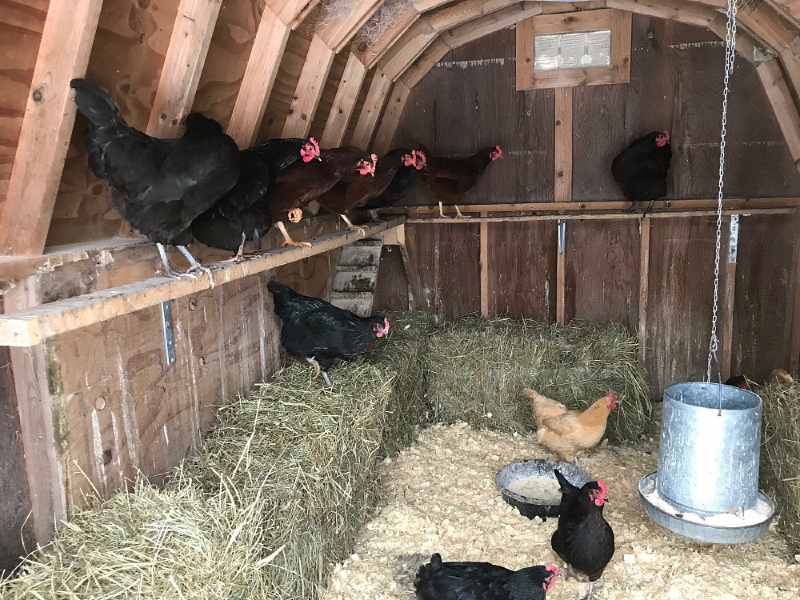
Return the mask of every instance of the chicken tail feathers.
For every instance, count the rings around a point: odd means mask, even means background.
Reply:
[[[440,553],[434,553],[428,563],[424,564],[418,569],[414,582],[415,589],[418,591],[425,587],[433,575],[442,569],[443,565]]]
[[[580,488],[573,485],[564,477],[558,469],[554,469],[554,473],[559,483],[560,489],[563,494],[576,495],[580,493]]]
[[[276,314],[283,319],[286,310],[287,304],[297,297],[297,293],[290,288],[273,280],[268,283],[267,290],[272,293],[274,302],[274,309]]]
[[[73,79],[69,85],[75,90],[75,100],[78,110],[91,121],[95,127],[107,126],[111,124],[120,125],[124,123],[117,107],[111,97],[104,91],[94,84],[84,79]]]

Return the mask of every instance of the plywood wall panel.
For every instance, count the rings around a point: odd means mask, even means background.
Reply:
[[[639,261],[639,248],[640,236],[637,220],[608,221],[588,220],[584,221],[568,221],[566,227],[566,247],[565,251],[566,269],[565,309],[566,320],[577,319],[593,321],[613,321],[622,323],[634,332],[638,326]]]
[[[415,298],[415,308],[424,310],[444,319],[454,319],[465,315],[478,314],[480,310],[479,226],[462,224],[446,225],[419,225],[413,224],[406,227],[406,237],[411,261],[419,281],[420,298]]]
[[[796,242],[797,218],[759,216],[750,216],[741,218],[734,310],[732,356],[732,374],[742,373],[755,380],[766,378],[772,370],[778,368],[789,369],[789,355],[794,303],[794,246]]]
[[[555,321],[556,293],[555,279],[557,251],[557,221],[540,221],[516,223],[490,223],[488,229],[489,240],[488,253],[489,314],[531,318],[548,322]]]
[[[404,311],[408,309],[408,283],[401,253],[398,246],[384,246],[381,255],[373,303],[373,314],[379,314],[386,311]]]

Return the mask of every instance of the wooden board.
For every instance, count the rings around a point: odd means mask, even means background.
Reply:
[[[639,283],[639,229],[637,221],[570,221],[567,228],[566,279],[566,321],[577,319],[593,321],[613,321],[622,323],[636,333],[638,325]]]
[[[404,311],[408,309],[408,295],[409,291],[407,278],[403,263],[402,255],[398,246],[384,246],[382,250],[373,302],[373,313],[377,314],[388,311]]]
[[[391,80],[382,73],[380,69],[376,69],[369,86],[361,108],[356,119],[355,128],[350,139],[350,145],[365,149],[369,146],[391,87]]]
[[[44,248],[76,112],[69,84],[70,80],[85,73],[99,18],[102,0],[77,0],[70,4],[52,4],[48,11],[33,75],[5,199],[0,210],[0,250],[3,254],[23,256],[40,254]],[[74,27],[75,21],[82,23],[81,27]]]
[[[14,65],[13,69],[0,71],[0,113],[4,116],[0,120],[0,203],[5,199],[25,110],[48,6],[48,0],[31,1],[27,0],[0,0],[0,54],[9,65]]]
[[[673,383],[705,379],[711,322],[713,287],[715,218],[653,220],[651,225],[650,256],[650,273],[647,310],[648,348],[645,365],[651,377],[656,397],[660,397],[665,387]],[[724,289],[724,276],[720,289]]]
[[[55,413],[59,415],[62,440],[58,457],[65,476],[64,487],[70,511],[85,505],[84,495],[95,489],[104,497],[126,486],[138,468],[154,483],[159,483],[190,451],[201,443],[202,435],[213,423],[215,407],[250,389],[253,382],[262,381],[278,368],[279,331],[266,287],[268,277],[264,273],[172,302],[172,315],[175,338],[176,364],[168,365],[164,353],[160,306],[153,307],[54,338],[47,343],[48,369]]]
[[[478,224],[465,226],[435,225],[415,225],[406,227],[407,244],[411,260],[420,282],[420,294],[415,300],[415,308],[434,314],[437,318],[451,320],[464,315],[480,313],[480,281]]]
[[[310,130],[334,56],[334,51],[318,36],[314,34],[299,78],[282,132],[281,137],[306,137]]]
[[[366,73],[366,68],[356,54],[351,53],[348,57],[342,76],[337,87],[336,94],[320,138],[320,147],[337,147],[341,145],[347,130],[347,127],[355,107]]]
[[[555,222],[532,222],[528,223],[506,223],[488,224],[491,242],[489,249],[489,313],[493,315],[507,315],[513,317],[526,317],[553,323],[556,316],[556,297],[557,227]]]
[[[758,381],[767,377],[772,370],[778,368],[789,369],[791,336],[791,326],[794,308],[794,287],[793,242],[796,243],[796,220],[762,216],[753,216],[740,218],[740,229],[734,314],[732,356],[732,374],[744,374]]]
[[[371,150],[381,156],[387,153],[392,147],[392,142],[398,125],[410,93],[409,89],[402,81],[398,81],[393,85],[391,94],[390,94],[375,137]]]
[[[345,76],[345,71],[348,65],[348,55],[345,53],[334,55],[331,65],[312,123],[309,135],[320,141],[328,119],[331,115],[339,88],[342,81]],[[356,89],[353,94],[357,96],[359,90]],[[322,149],[327,146],[321,145]]]

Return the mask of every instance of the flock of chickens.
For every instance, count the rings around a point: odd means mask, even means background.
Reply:
[[[94,175],[109,182],[113,204],[123,218],[157,245],[166,276],[206,273],[214,286],[212,271],[196,260],[186,247],[194,239],[210,247],[236,252],[231,261],[241,261],[247,240],[260,249],[260,240],[274,224],[281,231],[285,245],[299,246],[312,244],[293,241],[286,228],[286,221],[297,223],[302,219],[304,209],[314,200],[327,211],[340,215],[350,229],[364,230],[351,222],[346,213],[359,208],[373,210],[397,203],[411,187],[418,172],[429,195],[438,202],[440,216],[444,218],[443,205],[454,205],[458,218],[467,218],[457,206],[489,164],[502,158],[501,146],[484,148],[466,159],[434,157],[423,145],[416,149],[396,148],[380,158],[355,147],[321,149],[314,138],[272,139],[258,146],[240,151],[233,139],[226,135],[217,121],[194,112],[186,117],[184,135],[175,139],[154,138],[128,125],[110,96],[99,87],[83,79],[72,80],[77,108],[92,124],[85,138],[89,165]],[[612,163],[612,174],[634,209],[638,201],[652,201],[666,195],[666,176],[671,158],[668,132],[654,132],[630,144]],[[171,267],[164,246],[175,245],[192,266],[184,273],[176,273]]]
[[[241,261],[246,241],[260,247],[260,241],[274,223],[283,234],[285,245],[312,245],[291,239],[284,222],[299,222],[307,205],[314,201],[331,213],[339,214],[350,229],[362,229],[350,221],[346,214],[357,208],[373,210],[397,203],[412,185],[418,173],[428,193],[438,202],[440,215],[444,217],[443,204],[454,205],[459,218],[467,218],[457,206],[489,164],[503,157],[500,146],[488,147],[463,160],[433,157],[423,145],[414,149],[396,148],[380,158],[355,147],[321,149],[314,139],[274,139],[242,152],[216,121],[196,113],[188,114],[184,136],[176,139],[156,139],[128,125],[107,93],[84,79],[71,81],[78,110],[92,122],[86,140],[90,168],[97,177],[108,180],[113,203],[123,218],[157,244],[166,276],[178,276],[205,272],[214,284],[211,270],[196,260],[185,246],[194,241],[236,253],[232,260]],[[361,317],[316,298],[302,295],[274,280],[267,285],[274,299],[274,310],[282,321],[281,344],[289,354],[307,362],[331,385],[328,371],[336,359],[353,360],[391,329],[388,319],[382,316]],[[415,582],[418,600],[541,600],[555,584],[559,569],[549,564],[515,571],[481,562],[444,562],[438,553],[419,569]],[[614,533],[601,514],[609,492],[601,479],[576,488],[555,469],[562,496],[558,526],[551,539],[552,548],[572,570],[595,582],[614,554]],[[619,402],[613,391],[584,411],[574,411],[527,388],[538,430],[536,439],[565,461],[572,461],[578,453],[597,444],[604,434],[609,413]],[[671,157],[668,132],[654,132],[634,142],[613,160],[611,172],[634,210],[638,201],[652,201],[666,195],[666,177]],[[192,266],[186,273],[176,273],[171,267],[164,247],[174,244]]]

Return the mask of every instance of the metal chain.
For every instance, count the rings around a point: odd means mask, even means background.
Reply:
[[[718,306],[720,275],[720,266],[723,202],[723,192],[725,161],[727,114],[729,87],[729,80],[734,68],[735,56],[736,26],[737,5],[736,0],[728,0],[725,46],[726,50],[720,143],[719,174],[717,206],[717,220],[712,319],[707,368],[707,381],[711,382],[712,360],[717,366],[718,381],[721,377],[717,355],[719,341],[717,337]]]

